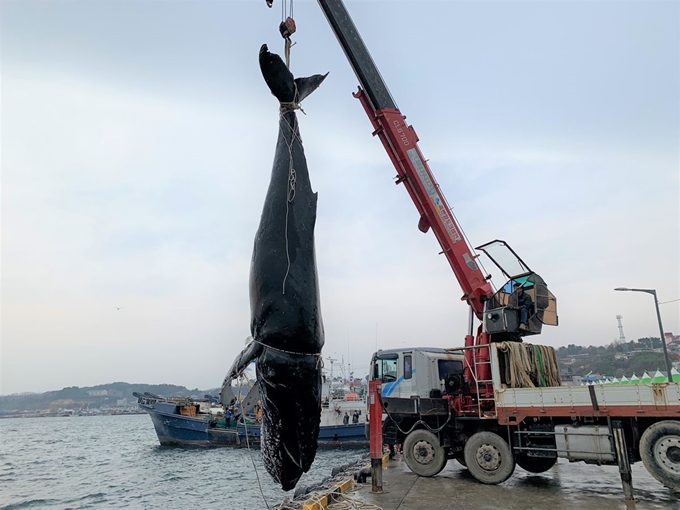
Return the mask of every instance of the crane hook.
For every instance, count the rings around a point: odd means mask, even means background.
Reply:
[[[287,39],[296,32],[296,26],[295,22],[291,17],[287,17],[285,21],[281,22],[279,26],[279,30],[283,38]]]

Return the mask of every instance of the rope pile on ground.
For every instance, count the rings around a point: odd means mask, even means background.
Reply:
[[[513,342],[502,342],[497,344],[501,362],[502,382],[511,388],[553,387],[561,385],[556,352],[554,347]]]
[[[336,500],[328,505],[328,510],[382,510],[382,508],[373,504],[360,501],[355,498],[351,495],[357,492],[354,490],[349,493],[339,494],[333,498]]]
[[[300,510],[306,501],[316,501],[321,503],[322,498],[330,493],[337,484],[349,477],[353,477],[354,473],[370,465],[365,458],[333,468],[330,476],[326,478],[321,482],[312,486],[305,487],[301,486],[296,489],[293,500],[288,499],[276,506],[272,507],[272,510]],[[352,490],[347,493],[335,493],[333,496],[334,501],[328,501],[328,510],[347,510],[351,509],[372,510],[382,510],[381,508],[372,504],[362,502],[358,500],[353,496],[358,490],[359,486],[354,485]]]

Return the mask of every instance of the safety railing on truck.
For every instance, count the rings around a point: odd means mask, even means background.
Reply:
[[[554,348],[547,346],[515,342],[503,342],[450,349],[446,349],[450,352],[464,353],[468,350],[472,352],[472,363],[464,356],[465,373],[469,373],[472,379],[468,382],[472,391],[470,392],[474,405],[474,411],[467,410],[467,414],[475,414],[480,418],[492,419],[497,417],[496,410],[496,399],[495,389],[506,388],[535,388],[561,386],[556,354]],[[480,379],[478,373],[491,373],[492,379]],[[487,349],[490,357],[482,356],[482,349]],[[499,388],[494,388],[494,378],[497,378]],[[493,359],[497,359],[499,366],[493,367]],[[491,355],[494,348],[498,356]]]

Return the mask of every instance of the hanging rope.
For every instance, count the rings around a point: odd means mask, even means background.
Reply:
[[[297,118],[294,114],[294,124],[292,127],[284,115],[289,111],[293,111],[300,106],[297,103],[297,86],[295,86],[295,94],[292,104],[281,105],[280,114],[286,122],[291,133],[290,143],[286,137],[286,133],[281,133],[288,148],[289,156],[289,171],[286,204],[285,229],[284,233],[287,263],[287,269],[283,279],[282,292],[285,296],[285,285],[290,271],[291,263],[289,249],[288,229],[289,205],[295,198],[296,186],[296,172],[293,163],[293,148],[296,138],[301,145],[303,145],[297,134]]]
[[[266,508],[269,510],[269,505],[265,496],[260,480],[256,464],[255,463],[249,439],[248,428],[245,415],[245,411],[241,408],[242,413],[241,415],[241,419],[244,427],[248,452],[256,477],[257,483],[263,500]],[[243,403],[242,390],[242,384],[239,384],[239,390],[238,401]],[[238,421],[237,423],[236,435],[238,433]]]
[[[285,38],[284,46],[284,50],[285,56],[286,65],[290,70],[290,55],[292,46],[291,41],[289,37]]]

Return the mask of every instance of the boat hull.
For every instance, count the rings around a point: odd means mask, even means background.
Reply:
[[[183,416],[177,413],[177,404],[158,401],[154,403],[138,403],[140,408],[149,414],[154,425],[159,442],[163,446],[196,446],[201,447],[228,446],[244,447],[249,446],[260,446],[260,427],[256,424],[245,425],[240,422],[237,427],[228,429],[211,427],[208,418]],[[319,447],[334,448],[350,447],[354,448],[363,447],[368,447],[369,443],[365,434],[365,427],[363,423],[321,426],[318,439]]]

